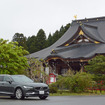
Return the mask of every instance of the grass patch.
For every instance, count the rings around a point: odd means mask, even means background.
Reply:
[[[100,91],[95,92],[97,91],[91,91],[80,93],[70,93],[67,89],[66,91],[62,91],[61,93],[60,89],[57,93],[50,93],[50,96],[88,96],[101,95],[105,95],[105,91],[102,91],[100,94]]]

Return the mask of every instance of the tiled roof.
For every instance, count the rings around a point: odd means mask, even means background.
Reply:
[[[49,57],[58,56],[64,59],[70,58],[70,59],[87,58],[94,56],[96,54],[104,54],[105,52],[105,17],[97,17],[99,18],[94,18],[78,20],[74,20],[71,25],[71,26],[63,36],[56,42],[51,46],[40,51],[33,53],[27,56],[29,57],[33,57],[41,59],[45,59]],[[69,40],[73,38],[73,37],[77,32],[80,27],[88,38],[89,37],[91,40],[100,42],[99,44],[93,43],[84,43],[74,44],[67,46],[61,46],[64,44],[69,41]],[[53,48],[55,52],[56,53],[51,53],[52,51]]]

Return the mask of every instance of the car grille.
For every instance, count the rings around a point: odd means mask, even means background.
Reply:
[[[44,90],[48,89],[48,87],[35,87],[35,90]]]

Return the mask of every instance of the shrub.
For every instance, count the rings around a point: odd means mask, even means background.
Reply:
[[[92,83],[93,79],[93,75],[92,75],[88,73],[83,72],[83,73],[78,72],[75,74],[66,76],[66,77],[61,76],[57,82],[56,84],[58,85],[59,89],[63,91],[65,89],[67,89],[71,92],[83,92],[87,91],[90,86],[91,88],[93,84]]]
[[[58,88],[56,83],[53,83],[49,85],[50,93],[53,93],[51,94],[56,93],[58,92]]]
[[[92,86],[92,83],[93,79],[92,81],[93,76],[91,74],[85,73],[86,72],[80,73],[79,72],[75,74],[72,78],[72,80],[70,84],[71,85],[70,90],[70,91],[75,92],[83,92],[87,91],[88,88]]]

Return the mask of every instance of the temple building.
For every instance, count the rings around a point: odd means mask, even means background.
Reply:
[[[40,51],[30,54],[29,57],[32,57],[40,59],[45,59],[51,69],[50,72],[53,72],[57,74],[61,74],[61,75],[66,73],[68,69],[79,71],[84,71],[84,65],[86,65],[90,59],[91,59],[97,55],[104,55],[105,53],[105,17],[99,17],[97,18],[93,18],[77,20],[72,21],[71,25],[70,27],[62,37],[51,46]]]

